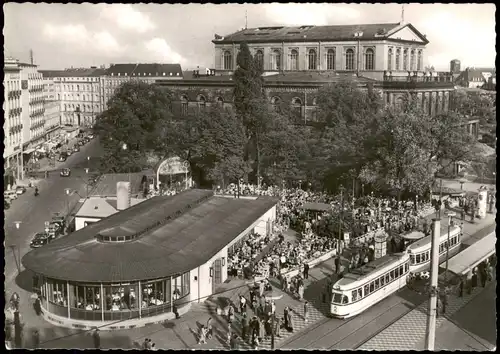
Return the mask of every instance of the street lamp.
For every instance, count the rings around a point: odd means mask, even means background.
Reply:
[[[340,204],[340,209],[341,207],[339,218],[339,232],[337,244],[337,259],[338,265],[336,268],[336,273],[338,274],[340,270],[341,266],[341,256],[340,254],[341,250],[340,246],[341,236],[342,225],[344,208],[343,201],[343,195],[344,189],[343,185],[340,185],[340,199],[341,197]]]
[[[449,257],[450,237],[450,229],[452,224],[452,220],[456,213],[452,211],[450,211],[447,213],[448,217],[448,234],[447,239],[446,258],[446,265],[445,280],[445,284],[447,284],[448,267]]]

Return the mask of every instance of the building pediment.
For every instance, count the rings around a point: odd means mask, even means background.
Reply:
[[[388,39],[408,41],[419,43],[426,44],[428,43],[427,39],[416,30],[412,25],[408,24],[398,29],[396,29],[391,33],[389,34]]]

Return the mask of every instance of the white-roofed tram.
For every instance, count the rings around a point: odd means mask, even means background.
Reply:
[[[344,319],[357,315],[400,289],[407,285],[407,278],[409,274],[410,261],[407,253],[399,253],[382,257],[359,268],[353,270],[335,283],[332,290],[331,313],[333,317]]]
[[[417,275],[430,270],[431,249],[432,235],[423,238],[413,243],[407,247],[406,251],[409,255],[410,259],[410,273]],[[449,250],[449,258],[450,258],[457,254],[460,250],[462,239],[461,229],[457,226],[450,226],[450,235],[448,235],[447,225],[445,230],[444,227],[441,231],[439,243],[439,265],[446,260],[446,256],[448,244],[448,237],[450,241]]]

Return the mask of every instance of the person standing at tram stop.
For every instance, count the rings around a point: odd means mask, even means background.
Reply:
[[[100,329],[96,328],[95,329],[92,335],[93,339],[94,348],[97,349],[101,349],[101,340],[99,330]]]

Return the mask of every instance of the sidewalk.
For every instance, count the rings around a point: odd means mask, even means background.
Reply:
[[[425,338],[428,309],[428,300],[422,304],[372,338],[357,349],[364,350],[414,350],[418,349],[417,344],[421,342]],[[465,294],[461,299],[456,293],[450,294],[447,309],[446,317],[450,317],[469,302],[482,291],[482,288],[477,288],[470,294]],[[487,217],[474,223],[464,222],[464,240],[475,233],[495,223],[495,215],[487,213]],[[441,316],[437,319],[436,328],[443,324],[445,320],[445,316]]]

